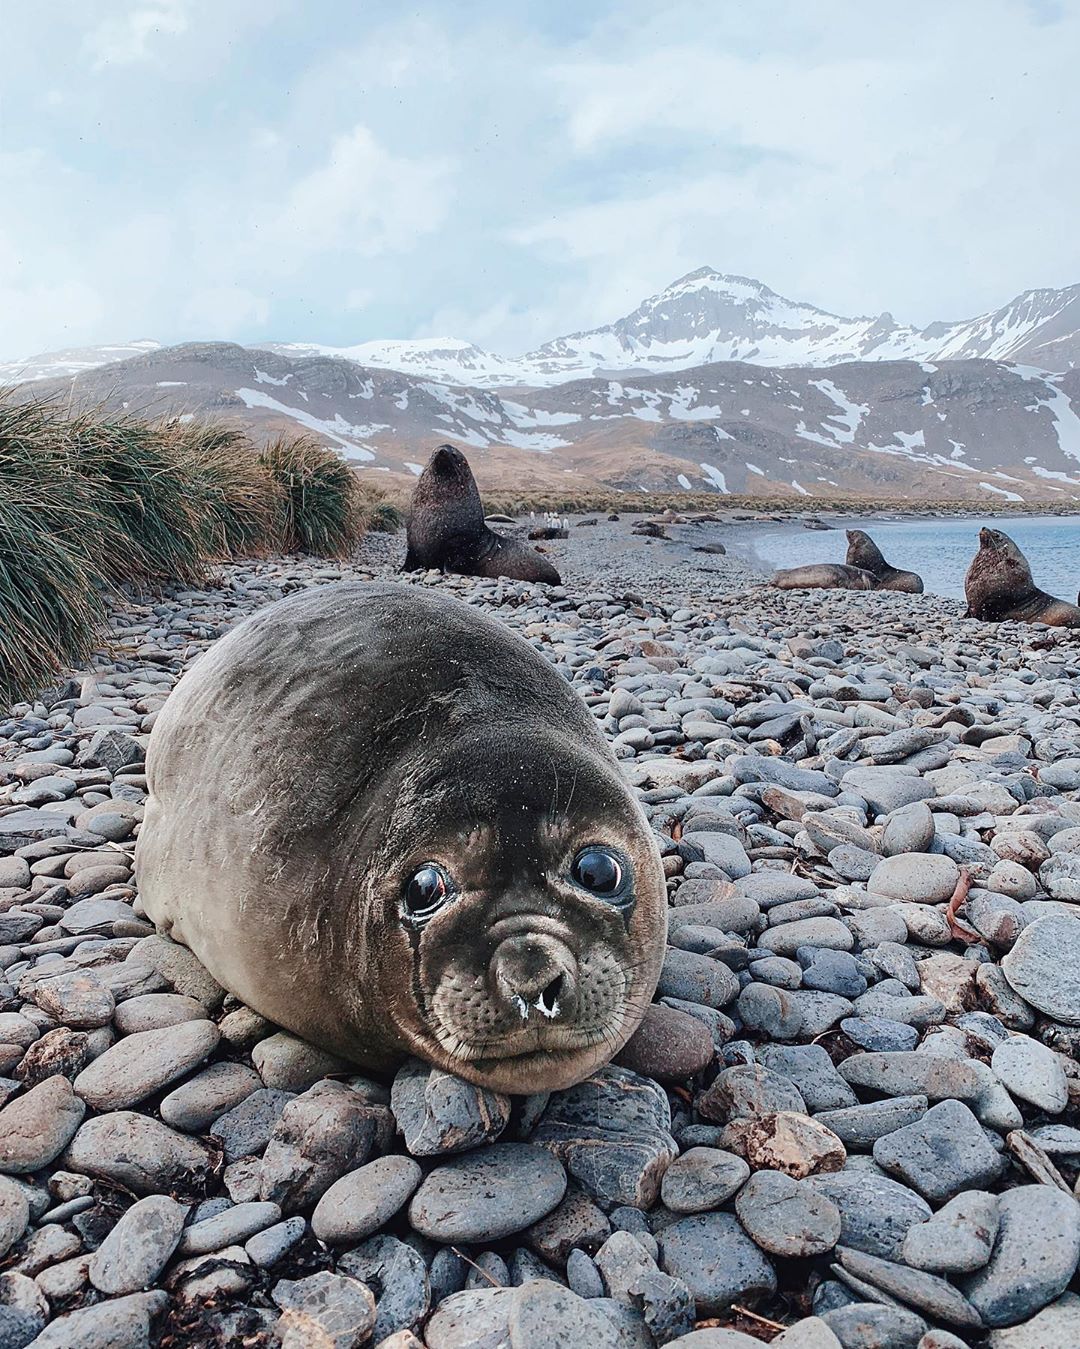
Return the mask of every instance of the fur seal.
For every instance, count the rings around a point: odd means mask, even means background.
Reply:
[[[867,571],[857,567],[841,564],[823,563],[776,571],[769,584],[781,589],[797,589],[836,588],[852,590],[870,590],[875,588],[873,576]]]
[[[152,731],[147,759],[149,793],[135,861],[143,906],[158,928],[192,949],[215,978],[250,1007],[303,1038],[369,1068],[385,1071],[410,1053],[495,1091],[532,1094],[576,1084],[619,1052],[649,1006],[664,956],[667,906],[663,869],[652,832],[593,716],[564,680],[527,642],[475,608],[421,587],[350,582],[295,594],[258,611],[214,644],[179,682]]]
[[[848,546],[845,560],[846,564],[869,572],[874,577],[874,588],[880,590],[890,590],[908,593],[923,593],[924,587],[922,578],[916,573],[895,568],[886,562],[878,546],[865,531],[855,529],[846,531]]]
[[[1054,597],[1035,586],[1027,559],[1015,542],[1002,531],[984,527],[979,532],[979,549],[972,560],[965,577],[965,594],[968,606],[967,615],[984,621],[1020,621],[1070,627],[1080,626],[1080,607]]]
[[[534,550],[494,532],[487,526],[477,485],[464,454],[455,447],[445,443],[433,452],[414,489],[407,526],[407,549],[403,571],[434,568],[466,575],[497,577],[560,584],[562,580],[554,566]]]

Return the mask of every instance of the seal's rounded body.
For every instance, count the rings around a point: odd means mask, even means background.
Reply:
[[[153,729],[147,759],[149,794],[136,860],[142,903],[160,929],[190,947],[219,982],[255,1010],[297,1034],[367,1067],[386,1069],[410,1053],[495,1090],[532,1093],[576,1083],[615,1054],[636,1027],[654,991],[665,947],[666,893],[653,835],[591,713],[530,644],[470,606],[416,586],[346,583],[297,594],[258,611],[213,645],[180,681]]]
[[[874,588],[880,590],[890,590],[908,593],[923,593],[924,587],[922,579],[917,573],[895,568],[886,561],[878,546],[864,530],[848,530],[846,534],[848,545],[845,561],[847,565],[868,571],[874,579]]]
[[[1054,597],[1035,586],[1028,561],[1021,550],[1009,536],[998,530],[982,528],[979,535],[979,549],[972,560],[965,577],[965,594],[968,605],[968,616],[985,621],[1020,621],[1058,626],[1080,627],[1080,607]]]
[[[822,563],[776,571],[771,579],[770,584],[779,589],[802,589],[835,588],[854,590],[870,590],[874,588],[873,578],[869,572],[857,567],[831,563]]]
[[[560,584],[560,574],[541,554],[518,541],[495,533],[487,526],[477,485],[465,456],[453,445],[443,445],[434,451],[416,485],[410,505],[407,527],[407,550],[403,571],[433,568],[460,574]]]

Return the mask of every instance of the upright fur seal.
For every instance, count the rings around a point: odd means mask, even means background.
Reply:
[[[1002,531],[983,527],[979,534],[979,548],[968,569],[965,579],[965,593],[968,605],[968,616],[987,621],[1021,621],[1071,627],[1080,626],[1080,607],[1054,597],[1035,586],[1027,559],[1015,542]]]
[[[870,590],[875,588],[874,579],[870,572],[857,567],[841,564],[823,563],[776,571],[769,584],[781,589],[839,588],[853,590]]]
[[[534,549],[495,533],[486,524],[479,491],[465,456],[455,447],[446,443],[435,450],[414,488],[407,527],[407,551],[402,570],[409,571],[432,567],[461,574],[490,577],[503,576],[520,580],[559,584],[561,579],[556,569]]]
[[[513,1093],[539,1093],[576,1083],[616,1054],[639,1023],[653,994],[665,952],[666,889],[654,836],[593,716],[561,677],[526,641],[470,606],[423,588],[391,584],[344,583],[296,594],[258,611],[214,644],[181,680],[154,726],[147,757],[149,793],[136,859],[142,902],[158,928],[190,947],[221,984],[270,1020],[361,1065],[384,1070],[410,1053],[490,1089]]]
[[[886,562],[877,544],[863,530],[847,530],[846,535],[848,542],[845,564],[867,571],[874,577],[874,589],[899,591],[909,593],[922,593],[924,589],[922,578],[916,573],[895,568]]]

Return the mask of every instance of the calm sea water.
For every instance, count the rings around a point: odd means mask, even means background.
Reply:
[[[978,531],[984,524],[999,528],[1012,537],[1028,557],[1036,584],[1052,594],[1075,602],[1080,584],[1080,517],[1024,517],[994,520],[975,517],[966,519],[841,522],[834,530],[818,531],[787,527],[765,530],[751,540],[752,553],[769,568],[793,567],[815,562],[844,562],[847,544],[844,531],[847,526],[863,528],[878,544],[887,560],[898,568],[914,570],[922,576],[927,591],[963,600],[963,578],[978,545]]]

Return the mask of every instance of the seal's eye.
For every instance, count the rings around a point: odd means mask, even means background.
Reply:
[[[405,915],[415,921],[423,921],[434,915],[450,897],[452,890],[451,884],[445,872],[433,863],[425,863],[407,882],[403,893],[402,904]]]
[[[578,854],[571,867],[572,878],[579,886],[602,899],[616,901],[622,897],[623,879],[623,869],[617,858],[609,851],[591,846]]]

